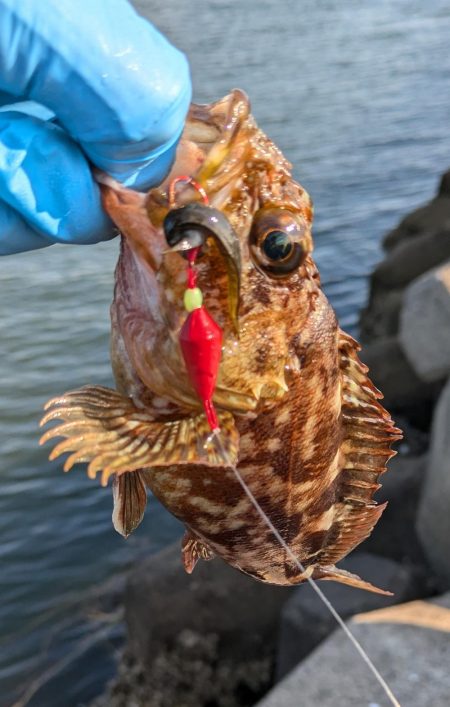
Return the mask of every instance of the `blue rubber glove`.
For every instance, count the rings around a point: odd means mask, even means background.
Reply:
[[[142,188],[157,184],[170,170],[191,97],[191,87],[187,60],[152,25],[137,15],[126,0],[0,0],[0,255],[43,247],[55,242],[92,243],[113,236],[112,224],[101,208],[99,190],[92,176],[88,160],[127,185]]]

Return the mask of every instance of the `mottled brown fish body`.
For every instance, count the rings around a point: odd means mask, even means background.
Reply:
[[[240,419],[237,424],[240,435],[239,471],[262,507],[306,569],[314,568],[313,576],[319,577],[367,536],[384,508],[371,503],[371,496],[378,486],[375,480],[392,453],[381,451],[393,432],[383,421],[379,424],[375,441],[364,428],[375,421],[380,411],[376,391],[369,384],[364,397],[356,407],[360,412],[367,406],[372,406],[361,430],[341,424],[342,414],[361,425],[361,417],[351,415],[356,408],[351,403],[342,411],[340,389],[346,385],[347,370],[352,366],[363,376],[365,368],[356,361],[356,344],[348,337],[341,337],[333,312],[322,293],[310,317],[321,321],[320,328],[313,323],[309,331],[317,332],[319,339],[307,340],[295,335],[291,343],[302,365],[289,382],[289,391],[281,405],[252,420]],[[306,579],[280,545],[242,490],[231,469],[213,470],[200,466],[188,469],[181,478],[176,466],[154,476],[151,489],[163,503],[218,555],[242,571],[260,580],[281,585],[295,584]],[[351,436],[344,448],[351,450],[346,460],[341,446],[346,432]]]
[[[258,580],[289,586],[309,577],[330,579],[376,591],[375,587],[335,567],[336,563],[368,535],[384,509],[372,499],[391,453],[390,445],[399,435],[357,356],[358,344],[340,330],[333,311],[321,289],[318,273],[312,257],[311,203],[306,191],[292,179],[289,164],[253,121],[245,95],[237,91],[214,105],[192,108],[173,171],[165,183],[145,196],[111,183],[103,186],[104,205],[124,236],[117,271],[112,317],[112,359],[118,392],[92,385],[49,403],[44,422],[61,418],[64,423],[46,433],[44,440],[63,435],[51,457],[70,451],[65,469],[77,462],[89,462],[88,474],[93,477],[101,470],[103,484],[113,477],[115,527],[126,536],[139,522],[145,509],[145,486],[188,528],[182,547],[185,566],[190,573],[198,558],[209,559],[215,554]],[[187,172],[209,196],[210,205],[226,216],[226,232],[206,238],[198,264],[198,279],[207,308],[224,331],[222,359],[214,401],[218,411],[223,447],[263,509],[304,568],[302,572],[282,548],[244,492],[223,454],[207,441],[209,432],[202,409],[184,366],[177,337],[184,320],[185,261],[178,252],[169,252],[162,227],[163,219],[173,207],[172,179]],[[198,201],[199,194],[188,185],[177,194],[177,206]]]

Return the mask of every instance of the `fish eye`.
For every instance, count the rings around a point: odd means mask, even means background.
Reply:
[[[294,244],[292,243],[288,233],[280,230],[274,230],[267,233],[261,244],[261,247],[264,253],[270,260],[277,261],[283,260],[289,256],[293,250]]]
[[[291,274],[301,266],[308,254],[306,239],[306,225],[300,217],[286,210],[278,209],[266,209],[259,212],[255,215],[250,235],[250,249],[255,263],[259,269],[274,277],[282,277]]]

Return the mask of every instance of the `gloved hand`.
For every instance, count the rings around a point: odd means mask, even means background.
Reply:
[[[55,242],[92,243],[113,236],[112,224],[102,210],[98,187],[93,179],[88,160],[127,185],[143,188],[159,183],[170,169],[191,97],[191,88],[187,60],[154,27],[137,15],[126,0],[19,0],[0,0],[0,255],[43,247]]]

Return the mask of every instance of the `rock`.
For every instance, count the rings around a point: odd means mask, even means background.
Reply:
[[[370,290],[368,306],[362,311],[360,322],[362,341],[369,343],[378,337],[392,336],[398,333],[399,316],[404,288],[416,278],[450,258],[450,169],[442,178],[437,196],[426,205],[407,215],[398,226],[385,237],[384,246],[387,251],[386,257],[375,269],[370,279]]]
[[[252,692],[255,683],[245,683],[242,673],[245,668],[250,677],[256,670],[265,684],[258,687],[260,695],[268,688],[274,659],[274,651],[281,607],[290,595],[290,589],[263,584],[236,571],[218,559],[208,562],[199,562],[191,576],[186,574],[181,563],[179,544],[148,559],[132,571],[125,594],[125,614],[128,632],[128,649],[139,662],[144,672],[159,686],[164,680],[161,666],[176,662],[180,667],[176,684],[171,689],[171,695],[178,690],[177,707],[191,704],[185,694],[188,688],[198,699],[196,706],[201,707],[205,691],[204,680],[207,673],[211,684],[217,682],[225,669],[228,676],[228,700],[237,691],[241,690],[248,694]],[[187,636],[211,649],[211,660],[204,656],[195,673],[189,666],[195,656],[195,649],[187,656],[184,644],[179,646],[180,636]],[[165,680],[174,681],[173,671],[167,671]],[[264,672],[261,666],[270,665]],[[218,705],[226,704],[225,697]],[[186,678],[188,672],[192,673],[190,678]]]
[[[400,320],[399,340],[406,357],[421,380],[429,382],[438,381],[450,375],[450,261],[444,265],[424,275],[406,289]]]
[[[398,226],[386,235],[384,239],[383,244],[386,250],[390,251],[403,241],[413,239],[419,234],[426,232],[433,232],[442,229],[446,223],[450,223],[450,170],[442,176],[437,196],[427,204],[415,210],[409,214],[400,222]]]
[[[242,707],[252,704],[266,692],[271,681],[271,662],[266,658],[255,658],[251,661],[233,662],[229,659],[223,659],[218,653],[218,637],[214,634],[200,635],[185,629],[174,640],[173,645],[162,650],[156,655],[151,666],[144,666],[136,657],[126,653],[122,655],[116,676],[102,696],[89,707],[212,707]]]
[[[397,227],[388,233],[383,240],[383,246],[389,253],[401,243],[408,240],[412,240],[419,235],[425,232],[434,232],[441,229],[449,223],[450,219],[450,199],[448,195],[438,196],[425,205],[408,214],[400,223]]]
[[[445,196],[450,197],[450,170],[449,170],[445,173],[444,173],[441,179],[440,184],[438,191],[438,196]]]
[[[390,597],[371,593],[332,582],[320,585],[324,592],[340,615],[345,618],[360,612],[391,605],[417,596],[415,579],[411,573],[394,561],[366,553],[357,552],[338,565],[358,575],[378,586],[394,592],[394,596]],[[336,629],[336,621],[324,604],[309,585],[303,585],[296,588],[282,610],[281,622],[276,664],[276,677],[277,681],[289,672],[325,638]]]
[[[370,368],[369,375],[373,382],[383,393],[385,399],[382,403],[391,411],[403,411],[420,428],[426,428],[430,421],[433,406],[442,387],[442,383],[428,383],[421,380],[411,366],[402,349],[397,337],[387,337],[364,346],[360,354],[361,360]]]
[[[450,691],[450,644],[448,632],[450,628],[450,593],[436,600],[399,605],[383,611],[384,615],[373,612],[357,617],[349,623],[349,627],[366,651],[392,690],[400,704],[409,707],[448,707]],[[283,681],[281,681],[256,707],[313,707],[388,707],[392,705],[370,671],[341,630],[337,630],[330,638],[323,643]]]
[[[414,456],[399,454],[388,463],[388,472],[381,477],[382,486],[375,496],[378,503],[389,502],[380,520],[369,537],[359,548],[363,551],[377,554],[408,565],[425,593],[429,575],[431,574],[416,532],[415,523],[420,496],[428,455]]]
[[[400,453],[399,463],[403,456],[408,458],[408,460],[412,457],[419,457],[427,453],[429,448],[430,438],[429,431],[420,429],[411,424],[409,420],[400,413],[396,413],[395,419],[397,427],[402,430],[403,438],[400,442],[396,443],[395,448]],[[384,478],[381,482],[385,483]]]
[[[404,288],[414,280],[450,258],[450,229],[437,231],[439,232],[421,234],[412,239],[400,242],[375,269],[370,278],[370,293],[368,306],[362,311],[360,319],[361,337],[362,341],[369,342],[376,338],[394,335],[398,332],[400,315],[404,296]]]
[[[426,232],[417,236],[413,239],[400,242],[376,268],[372,276],[373,282],[389,288],[401,287],[406,285],[429,270],[441,264],[450,258],[450,221],[448,229],[431,232]]]
[[[418,513],[417,530],[425,553],[431,565],[440,579],[441,587],[450,588],[450,379],[440,396],[433,420],[429,463],[426,472],[421,500]]]
[[[361,312],[360,323],[360,340],[364,343],[369,342],[375,339],[394,336],[398,333],[400,313],[403,301],[403,288],[395,288],[389,289],[378,285],[372,280],[371,285],[371,289],[369,302],[366,308]]]

